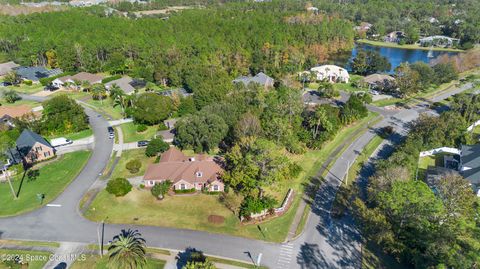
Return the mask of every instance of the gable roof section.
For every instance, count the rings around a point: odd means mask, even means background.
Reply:
[[[185,155],[179,150],[175,148],[171,148],[162,155],[159,163],[150,165],[147,170],[144,176],[144,180],[170,180],[175,183],[181,180],[184,180],[190,183],[202,182],[203,183],[209,183],[219,179],[219,176],[223,173],[223,169],[211,157],[204,155],[198,155],[191,158]],[[202,175],[198,177],[197,172]]]
[[[131,77],[126,76],[116,80],[111,81],[105,84],[106,87],[109,88],[114,85],[117,85],[124,93],[129,94],[135,91],[135,89],[131,84],[133,80]]]
[[[8,73],[14,69],[15,68],[19,66],[19,65],[12,61],[4,63],[2,63],[0,65],[0,76],[2,76]]]
[[[464,177],[468,179],[471,183],[476,184],[480,184],[480,143],[475,145],[462,145],[461,150],[461,163],[462,167],[461,172]]]
[[[98,75],[86,72],[81,72],[79,73],[74,75],[70,77],[72,81],[73,80],[77,80],[83,82],[83,81],[87,81],[91,84],[99,83],[102,81],[103,77],[103,76]]]
[[[378,83],[382,83],[385,81],[393,81],[395,80],[392,76],[380,74],[372,74],[367,76],[362,80],[365,82],[371,84]]]
[[[17,139],[16,142],[17,149],[25,156],[32,148],[36,143],[39,143],[49,147],[52,147],[48,141],[47,141],[41,136],[36,133],[31,131],[27,129],[25,129]]]
[[[7,115],[13,118],[20,117],[30,112],[32,112],[32,110],[29,106],[25,105],[21,105],[17,106],[0,106],[0,118],[5,116]]]
[[[269,76],[262,72],[259,73],[252,77],[250,76],[241,76],[232,81],[235,83],[242,83],[247,86],[249,84],[253,82],[261,85],[265,87],[266,86],[273,85],[274,81],[273,78],[269,77]]]

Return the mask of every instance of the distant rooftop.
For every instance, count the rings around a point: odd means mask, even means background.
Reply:
[[[60,69],[48,69],[44,67],[40,66],[30,67],[25,67],[21,66],[23,67],[17,67],[13,69],[18,75],[24,79],[30,80],[33,81],[37,81],[42,78],[45,78],[55,76],[61,74],[63,71]]]
[[[255,83],[265,87],[273,87],[274,79],[262,72],[261,72],[256,75],[252,77],[253,76],[241,76],[232,81],[234,82],[232,83],[242,83],[246,86],[250,84],[251,83]]]

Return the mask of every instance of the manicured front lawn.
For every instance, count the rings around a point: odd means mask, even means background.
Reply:
[[[113,103],[112,99],[108,97],[102,101],[98,100],[89,99],[84,101],[86,103],[92,106],[99,112],[103,114],[107,117],[108,120],[113,120],[122,119],[123,117],[121,109],[119,106],[113,107]]]
[[[124,139],[124,143],[134,142],[142,140],[149,140],[153,138],[156,133],[158,129],[158,125],[151,126],[147,126],[147,130],[146,130],[142,132],[137,132],[137,125],[132,122],[128,123],[127,123],[120,125],[120,126],[122,130]]]
[[[28,94],[32,94],[43,90],[44,86],[43,86],[39,83],[28,86],[24,84],[21,84],[17,86],[8,86],[5,88],[9,89],[14,90],[20,93]]]
[[[3,106],[9,107],[13,107],[22,105],[26,105],[32,108],[39,106],[41,106],[41,103],[39,102],[31,101],[22,99],[17,101],[13,103],[7,103],[4,98],[1,97],[1,93],[0,95],[0,104]]]
[[[120,177],[126,178],[144,175],[147,166],[155,161],[155,157],[149,157],[145,156],[145,149],[136,149],[130,150],[123,151],[121,157],[119,161],[115,167],[112,173],[111,178],[115,178]],[[141,160],[142,165],[139,172],[133,174],[125,167],[128,162],[135,159]]]
[[[77,140],[89,137],[93,135],[93,132],[91,128],[78,132],[61,135],[48,136],[47,138],[49,141],[55,138],[64,137],[71,140]]]
[[[86,217],[95,221],[104,220],[108,215],[108,221],[115,223],[130,223],[181,228],[228,234],[277,242],[282,242],[286,237],[294,217],[304,190],[303,184],[309,181],[311,177],[315,175],[329,155],[350,136],[358,134],[363,127],[378,116],[372,113],[368,117],[351,126],[346,127],[331,141],[325,144],[321,150],[309,151],[303,155],[291,157],[302,166],[303,170],[299,177],[288,181],[276,183],[266,188],[266,193],[276,197],[280,204],[289,188],[293,188],[296,192],[294,201],[290,209],[282,216],[263,223],[259,225],[241,225],[237,217],[218,201],[218,197],[204,194],[167,197],[162,201],[157,201],[148,190],[134,190],[124,197],[116,198],[105,191],[100,192],[86,213]],[[143,150],[130,150],[123,153],[121,163],[117,165],[114,175],[124,175],[130,173],[123,168],[127,160],[143,154]],[[225,218],[224,223],[218,224],[211,223],[207,220],[209,215],[218,215]],[[127,156],[123,154],[133,154]]]
[[[111,268],[107,266],[108,262],[108,256],[104,255],[101,259],[99,256],[95,255],[86,255],[84,261],[83,259],[79,259],[69,268],[74,269],[107,269]],[[146,266],[142,267],[142,269],[163,269],[165,265],[166,261],[151,258],[147,258],[147,262]]]
[[[36,209],[49,202],[58,196],[66,187],[78,174],[84,166],[89,158],[91,153],[88,151],[78,151],[60,156],[56,159],[43,164],[38,165],[40,174],[36,180],[28,182],[27,177],[25,177],[22,184],[21,175],[16,175],[13,183],[15,191],[19,193],[18,199],[14,200],[9,187],[8,183],[0,183],[0,190],[0,217],[15,215]],[[37,198],[37,194],[45,194],[45,198],[42,205]]]
[[[2,261],[3,260],[9,260],[14,258],[17,256],[21,258],[23,262],[28,262],[28,267],[18,267],[19,268],[38,269],[42,269],[49,259],[51,253],[47,252],[33,251],[18,250],[0,249],[0,269],[8,269],[12,268]],[[17,267],[13,267],[13,268],[17,268]]]

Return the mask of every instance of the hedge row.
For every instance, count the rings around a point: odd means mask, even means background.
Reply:
[[[194,188],[190,189],[179,190],[175,189],[174,192],[177,194],[184,194],[189,193],[193,193],[197,190]]]
[[[51,82],[57,78],[61,77],[66,76],[74,75],[76,73],[74,72],[65,72],[51,77],[41,78],[40,77],[39,82],[42,84],[40,85],[46,86],[51,83]]]
[[[114,76],[107,77],[101,80],[103,81],[100,81],[104,84],[118,79],[122,78],[122,75],[112,75]]]

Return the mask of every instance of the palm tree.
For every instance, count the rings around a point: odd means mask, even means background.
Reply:
[[[103,100],[107,95],[106,90],[103,84],[94,84],[92,88],[92,95],[93,99],[100,100],[101,102],[101,104],[103,104]]]
[[[2,139],[1,143],[0,144],[0,159],[5,159],[9,158],[9,156],[7,152],[8,151],[13,147],[13,141],[6,139]],[[6,165],[2,166],[4,167],[1,167],[5,177],[9,184],[14,199],[16,199],[18,198],[16,193],[14,189],[11,181],[9,172]]]
[[[122,230],[120,234],[114,237],[110,246],[108,249],[109,255],[109,264],[111,268],[120,269],[129,269],[142,268],[146,263],[146,250],[145,252],[146,243],[145,239],[142,238],[140,233],[136,230],[129,230]]]

